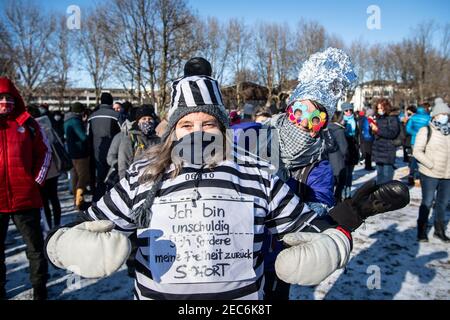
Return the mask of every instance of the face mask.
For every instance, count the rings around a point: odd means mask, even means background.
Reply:
[[[178,157],[189,163],[199,165],[207,163],[207,162],[218,154],[222,154],[223,148],[223,136],[200,131],[196,131],[184,136],[179,140],[174,142],[174,146],[172,152],[172,157]]]
[[[155,130],[155,125],[154,121],[148,121],[150,122],[144,121],[146,122],[142,122],[138,123],[139,128],[142,132],[144,135],[148,136],[153,134]]]
[[[447,124],[449,119],[449,116],[447,115],[441,114],[443,115],[439,115],[436,117],[436,121],[443,125]]]
[[[61,120],[61,116],[59,115],[55,115],[54,118],[56,121],[60,121]]]
[[[381,116],[384,115],[384,112],[382,111],[377,113]]]
[[[14,105],[14,103],[15,102],[6,100],[7,101],[1,101],[0,104],[0,114],[8,114],[12,112]]]
[[[43,108],[44,107],[40,107],[38,108],[41,115],[45,115],[47,113],[47,109]]]

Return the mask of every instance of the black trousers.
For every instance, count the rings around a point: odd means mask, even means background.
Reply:
[[[13,213],[0,213],[0,288],[4,288],[6,281],[5,250],[5,242],[7,234],[9,221],[11,217],[26,245],[26,255],[30,264],[30,280],[33,287],[38,287],[46,284],[48,277],[48,265],[44,253],[44,242],[40,224],[40,219],[41,217],[39,209],[31,209]]]
[[[54,177],[45,181],[45,185],[41,189],[41,195],[43,202],[46,219],[50,229],[54,226],[59,226],[61,221],[61,208],[57,190],[58,184],[58,177]],[[53,210],[54,225],[52,225],[52,211],[50,208],[50,202]]]
[[[275,271],[266,271],[264,274],[265,279],[264,290],[264,300],[270,301],[277,300],[289,300],[290,284],[283,281],[278,278]]]

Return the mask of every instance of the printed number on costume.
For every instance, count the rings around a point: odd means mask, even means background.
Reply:
[[[254,210],[252,197],[235,197],[227,195],[206,195],[198,200],[194,200],[190,197],[166,198],[160,198],[155,201],[152,207],[153,215],[149,230],[144,231],[150,239],[149,256],[153,280],[162,283],[192,283],[237,281],[249,279],[256,277],[253,266]]]

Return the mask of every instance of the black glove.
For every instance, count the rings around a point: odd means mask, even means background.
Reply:
[[[394,180],[378,185],[372,180],[365,184],[355,192],[354,196],[350,199],[345,200],[330,211],[330,216],[341,226],[350,231],[356,230],[363,222],[366,218],[378,214],[399,209],[404,207],[409,204],[410,200],[409,191],[408,187],[402,182]]]

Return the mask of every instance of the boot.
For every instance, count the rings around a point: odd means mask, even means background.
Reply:
[[[46,285],[41,285],[37,286],[33,286],[33,300],[47,300],[47,290]]]
[[[84,190],[82,188],[78,188],[79,189],[76,189],[75,201],[75,205],[79,210],[82,205],[83,205],[84,201]]]
[[[435,226],[434,237],[438,238],[444,242],[450,242],[450,239],[446,236],[443,223],[435,223]]]
[[[418,225],[417,229],[418,233],[417,238],[419,242],[428,242],[427,231],[427,223],[418,222]]]
[[[364,221],[368,217],[387,212],[397,210],[404,207],[409,204],[410,200],[409,189],[405,184],[399,181],[391,181],[378,185],[373,179],[363,185],[361,188],[357,189],[353,197],[345,200],[332,209],[329,214],[339,225],[352,232],[358,228]]]

